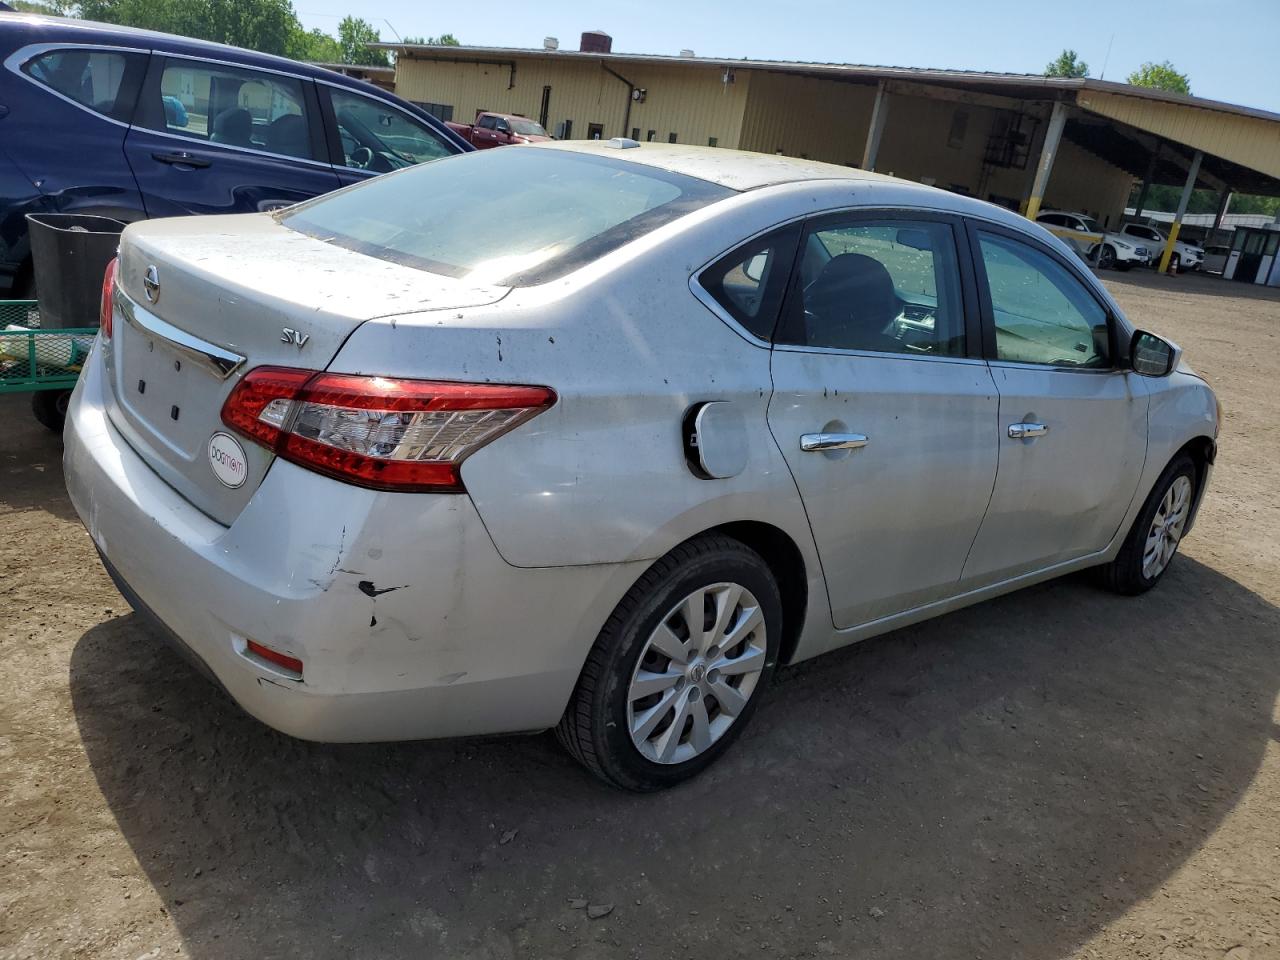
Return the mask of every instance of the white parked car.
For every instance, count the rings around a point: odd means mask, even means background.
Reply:
[[[571,753],[608,783],[639,790],[662,788],[704,769],[741,733],[777,667],[1080,568],[1098,567],[1111,588],[1137,594],[1158,582],[1191,524],[1211,473],[1219,421],[1213,393],[1166,340],[1136,330],[1094,276],[1049,233],[1000,207],[845,167],[711,149],[615,141],[494,150],[431,162],[272,214],[157,220],[129,226],[104,287],[103,329],[76,389],[66,423],[65,464],[70,497],[121,590],[256,718],[297,737],[326,741],[407,739],[555,729]]]
[[[1037,222],[1064,241],[1083,259],[1097,263],[1100,268],[1126,271],[1135,266],[1149,266],[1158,254],[1152,247],[1131,237],[1103,230],[1093,218],[1081,213],[1053,211],[1037,215]]]
[[[1167,234],[1153,226],[1146,224],[1128,223],[1121,228],[1121,233],[1136,242],[1146,243],[1154,252],[1154,260],[1157,264],[1167,244],[1168,239]],[[1174,250],[1171,256],[1171,264],[1177,271],[1202,269],[1205,257],[1205,249],[1199,245],[1178,240],[1174,244]]]

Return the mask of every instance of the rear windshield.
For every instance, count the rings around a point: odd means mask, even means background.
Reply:
[[[507,286],[533,285],[555,279],[663,225],[732,193],[729,189],[701,180],[615,159],[515,145],[433,161],[294,207],[280,214],[280,221],[292,229],[361,253],[454,277]]]

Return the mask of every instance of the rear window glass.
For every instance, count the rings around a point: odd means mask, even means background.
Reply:
[[[279,215],[282,223],[298,231],[365,254],[450,276],[503,285],[527,286],[555,279],[685,214],[730,195],[732,191],[709,182],[614,159],[538,148],[511,147],[463,155],[431,162],[302,204]]]
[[[129,68],[139,66],[146,55],[88,48],[69,48],[45,52],[24,64],[22,68],[27,75],[86,108],[119,120],[127,120],[133,108],[131,85],[124,82]]]

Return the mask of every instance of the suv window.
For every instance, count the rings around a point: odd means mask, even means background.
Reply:
[[[828,348],[942,356],[963,356],[965,352],[964,314],[953,230],[949,224],[933,221],[861,219],[810,231],[801,256],[799,294],[789,308],[778,342]]]
[[[146,54],[98,50],[87,48],[69,48],[45,52],[26,62],[21,68],[28,76],[86,108],[126,123],[132,114],[137,81],[125,82],[128,72],[140,72],[146,59]]]
[[[447,145],[430,127],[386,103],[351,92],[332,89],[330,94],[346,166],[381,173],[454,154],[458,150]]]
[[[1062,226],[1066,225],[1065,218],[1057,214],[1044,214],[1037,218],[1038,222],[1046,225],[1057,226]]]
[[[252,149],[299,158],[314,159],[302,81],[296,78],[189,60],[172,58],[165,61],[160,88],[163,109],[161,130],[224,145]]]
[[[979,231],[978,236],[994,318],[997,359],[1019,362],[1069,367],[1103,368],[1111,366],[1107,313],[1079,280],[1053,258],[1028,244],[1000,235]]]
[[[1126,228],[1126,232],[1139,237],[1150,240],[1159,240],[1160,236],[1155,229],[1149,227],[1130,225]]]
[[[492,116],[482,116],[479,120],[478,126],[484,129],[495,129],[497,125],[497,118]]]
[[[794,253],[798,229],[790,226],[756,239],[727,255],[705,270],[699,277],[699,283],[734,319],[755,336],[763,340],[771,339]]]

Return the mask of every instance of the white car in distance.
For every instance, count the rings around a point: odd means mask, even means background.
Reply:
[[[1150,246],[1120,234],[1104,231],[1093,218],[1081,213],[1053,211],[1039,214],[1036,221],[1065,242],[1083,259],[1104,269],[1128,270],[1135,266],[1149,266],[1156,254]]]
[[[1168,236],[1158,228],[1149,224],[1127,223],[1121,229],[1121,233],[1133,241],[1147,244],[1154,252],[1154,261],[1158,263],[1168,242]],[[1171,265],[1176,271],[1202,269],[1205,257],[1205,249],[1199,245],[1177,240],[1170,258]]]
[[[104,284],[102,330],[70,403],[64,460],[71,499],[123,594],[256,718],[295,737],[362,742],[556,729],[570,753],[606,782],[635,791],[666,787],[705,769],[745,728],[777,667],[1053,577],[1095,566],[1108,586],[1132,595],[1157,584],[1191,525],[1215,460],[1218,415],[1213,393],[1165,339],[1135,329],[1099,281],[1058,240],[1018,215],[970,198],[849,168],[706,148],[614,141],[485,151],[423,164],[271,214],[155,220],[129,226]]]

